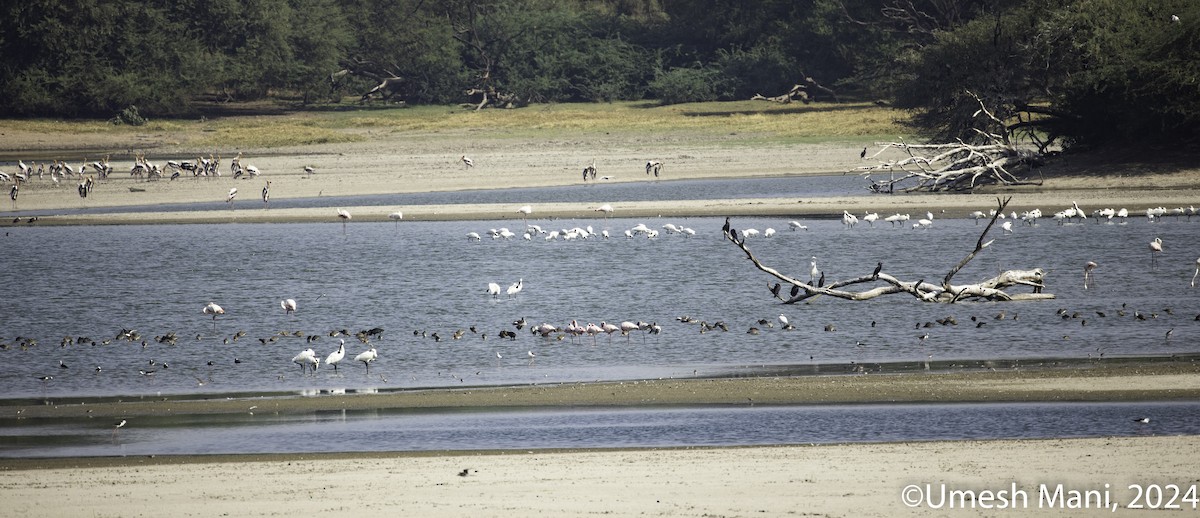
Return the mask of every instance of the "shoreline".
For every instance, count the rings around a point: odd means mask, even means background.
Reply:
[[[231,397],[227,394],[117,397],[97,401],[84,398],[62,398],[48,404],[26,400],[0,401],[0,409],[11,418],[26,419],[46,418],[57,419],[183,415],[241,414],[253,405],[258,413],[303,413],[332,410],[405,409],[540,408],[597,406],[630,407],[769,404],[791,405],[902,403],[1047,402],[1090,402],[1200,400],[1200,365],[1191,361],[1136,362],[1082,367],[1028,367],[990,371],[885,374],[835,374],[556,383],[532,385],[453,387],[404,389],[380,393],[328,393],[317,396],[285,395]]]
[[[1096,493],[1086,508],[1118,516],[1145,515],[1146,502],[1137,500],[1136,488],[1175,484],[1185,492],[1196,485],[1192,455],[1180,454],[1200,446],[1199,436],[1155,436],[1144,437],[922,442],[704,448],[654,448],[627,450],[539,450],[405,454],[131,458],[121,465],[107,459],[72,459],[50,462],[37,469],[0,467],[0,491],[8,503],[5,516],[135,515],[185,515],[272,516],[298,513],[355,516],[393,516],[401,512],[434,518],[470,516],[786,516],[926,516],[934,512],[992,516],[998,509],[1050,515],[1074,513],[1065,501],[1071,491]],[[973,497],[954,506],[936,496],[941,489],[970,491]],[[982,491],[1004,492],[1005,500],[977,498]]]

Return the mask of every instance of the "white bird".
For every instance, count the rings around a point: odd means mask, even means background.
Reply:
[[[236,196],[239,190],[235,187],[230,189],[227,195],[227,203],[233,204],[232,203],[232,202]]]
[[[476,232],[470,232],[466,235],[468,239],[468,240],[481,241],[481,236]]]
[[[376,350],[373,346],[366,351],[359,354],[355,357],[355,361],[363,362],[366,367],[366,374],[369,375],[369,364],[377,359],[378,355]]]
[[[1196,270],[1194,274],[1191,282],[1191,286],[1195,288],[1197,277],[1198,276],[1200,276],[1200,259],[1199,257],[1196,261]]]
[[[1180,19],[1177,15],[1173,14],[1172,14],[1170,18],[1171,22],[1174,23],[1180,23]]]
[[[398,211],[388,214],[388,218],[394,221],[398,221],[403,219],[403,215],[401,211]]]
[[[1090,261],[1085,264],[1084,269],[1084,290],[1088,289],[1094,282],[1094,277],[1093,270],[1098,267],[1098,262]]]
[[[1012,229],[1012,221],[1010,220],[1006,220],[1001,226],[1004,231],[1011,234],[1013,232]]]
[[[310,174],[310,175],[315,173],[315,169],[314,167],[310,165],[306,165],[303,169],[306,174]]]
[[[245,168],[247,173],[248,174],[252,177],[258,176],[260,174],[259,169],[255,166],[253,165],[249,165]]]
[[[1156,237],[1153,241],[1149,243],[1149,247],[1151,251],[1152,255],[1152,264],[1157,264],[1157,257],[1163,250],[1162,239]]]
[[[333,366],[336,374],[337,368],[337,364],[345,357],[344,339],[339,339],[339,346],[338,350],[332,352],[326,357],[325,364]]]
[[[225,311],[222,307],[213,302],[211,302],[203,308],[202,313],[208,315],[212,315],[215,324],[216,317],[219,315],[223,315]]]
[[[785,315],[781,314],[780,314],[778,318],[778,319],[782,325],[786,327],[789,323],[788,319]]]
[[[856,225],[858,221],[857,217],[844,210],[842,221],[845,226],[852,228]]]
[[[121,428],[126,425],[127,421],[128,420],[122,419],[114,424],[112,436],[115,438],[116,433],[117,435],[117,430]]]
[[[279,301],[281,308],[285,310],[285,314],[291,314],[295,312],[297,308],[297,304],[295,300],[290,298]]]
[[[497,297],[501,289],[500,285],[494,282],[489,282],[488,284],[487,293],[495,298]]]
[[[614,210],[610,204],[604,204],[594,210],[604,212],[606,220]]]
[[[343,225],[343,232],[345,235],[346,229],[346,222],[352,218],[350,213],[344,209],[338,207],[337,212],[338,218],[342,221]]]
[[[517,212],[523,214],[523,221],[526,221],[528,217],[533,211],[531,205],[524,205],[517,209]]]
[[[862,219],[867,222],[873,227],[874,221],[879,219],[878,213],[866,213]]]
[[[514,283],[507,288],[506,293],[509,296],[513,296],[517,294],[522,290],[523,286],[523,279],[519,279],[516,283]]]
[[[763,232],[763,237],[771,237],[775,235],[776,231],[772,228],[767,227]],[[682,228],[681,231],[682,233]]]
[[[820,276],[820,271],[817,266],[817,262],[815,256],[811,258],[810,265],[810,285]]]
[[[301,366],[302,372],[306,372],[310,366],[314,375],[319,363],[319,361],[314,350],[309,348],[302,351],[294,357],[293,356],[292,362]]]
[[[464,155],[463,155],[460,160],[464,163],[465,168],[469,168],[473,167],[474,163],[473,160]]]
[[[792,231],[799,230],[808,230],[808,227],[798,222],[798,221],[793,220],[788,222],[789,227]]]

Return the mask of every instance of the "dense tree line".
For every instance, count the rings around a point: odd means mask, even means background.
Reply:
[[[476,103],[472,95],[502,96],[508,104],[654,99],[666,103],[749,98],[756,94],[779,95],[808,77],[850,98],[881,100],[915,110],[917,122],[941,138],[975,139],[982,132],[1029,136],[1044,144],[1100,145],[1114,138],[1188,139],[1197,132],[1200,113],[1199,7],[1191,0],[456,0],[25,0],[0,6],[0,114],[104,117],[171,116],[193,113],[197,101],[218,102],[278,98],[304,103],[335,102],[379,88],[370,98],[401,99],[409,103]],[[980,118],[981,107],[995,119]]]

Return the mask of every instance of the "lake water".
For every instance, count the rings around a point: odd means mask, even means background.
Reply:
[[[0,457],[99,456],[198,454],[282,453],[581,448],[759,445],[943,440],[1175,435],[1200,433],[1200,402],[1162,403],[1057,403],[783,406],[744,406],[570,409],[482,411],[339,411],[284,415],[242,414],[238,415],[146,417],[132,419],[115,434],[109,420],[17,421],[0,418]],[[1140,417],[1150,417],[1150,423],[1134,422]]]
[[[551,229],[588,226],[617,235],[639,223],[659,229],[667,222],[696,229],[696,237],[664,233],[655,239],[497,240],[468,241],[464,235],[506,225],[520,233],[521,221],[358,223],[265,224],[40,227],[36,225],[7,228],[0,244],[0,285],[6,310],[0,313],[1,382],[6,398],[417,387],[703,376],[782,366],[839,366],[900,362],[909,364],[1056,358],[1098,362],[1101,358],[1196,353],[1200,339],[1198,289],[1192,287],[1200,225],[1178,218],[1152,224],[1139,217],[1125,224],[1017,225],[1011,235],[996,229],[995,242],[955,278],[959,282],[975,281],[1007,268],[1046,268],[1047,290],[1059,299],[1039,302],[927,304],[900,294],[862,303],[819,297],[806,304],[782,305],[769,296],[768,281],[721,234],[718,218],[529,221]],[[764,262],[805,279],[813,255],[829,281],[869,273],[880,260],[886,271],[902,279],[936,281],[973,246],[981,227],[968,219],[939,219],[927,231],[881,225],[844,228],[839,221],[806,220],[809,231],[789,231],[785,219],[734,218],[735,228],[778,229],[776,237],[751,241]],[[497,336],[522,317],[532,324],[657,322],[662,334],[544,339],[519,330],[514,341]],[[322,365],[315,375],[303,375],[291,358],[309,346],[322,358],[338,347],[331,330],[357,331],[383,327],[370,373],[352,358],[368,346],[347,336],[347,356],[337,372]],[[524,289],[515,296],[485,294],[489,281],[506,286],[521,279]],[[681,316],[726,324],[730,331],[700,332],[700,325],[678,322]],[[1098,261],[1095,288],[1083,290],[1083,264]],[[1153,267],[1147,242],[1162,237],[1166,250]],[[215,321],[200,311],[211,300],[227,311]],[[287,316],[278,304],[284,297],[298,300],[299,312]],[[124,329],[138,330],[140,341],[114,339]],[[177,345],[159,344],[153,337],[174,332]],[[958,325],[916,326],[947,317],[957,319]],[[784,313],[797,329],[784,332],[776,321]],[[37,346],[18,347],[24,337],[36,338]],[[320,340],[277,335],[297,332]]]

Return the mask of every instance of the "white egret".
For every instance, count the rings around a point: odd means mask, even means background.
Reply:
[[[338,350],[332,352],[326,357],[325,364],[333,366],[336,374],[337,370],[337,365],[345,357],[344,339],[339,339],[339,346]]]

